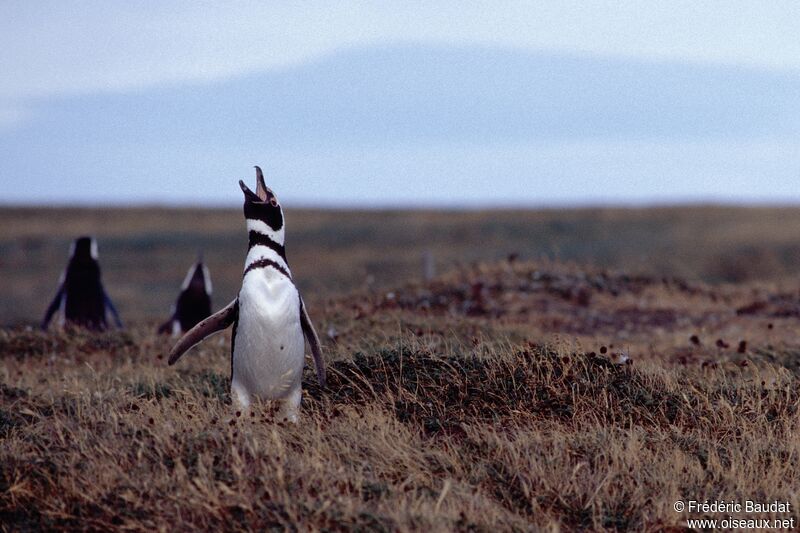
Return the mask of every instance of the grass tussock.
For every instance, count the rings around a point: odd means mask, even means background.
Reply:
[[[4,351],[5,372],[24,371],[19,387],[5,384],[0,389],[0,522],[18,529],[341,530],[417,530],[660,529],[682,523],[670,505],[676,499],[724,497],[798,502],[794,490],[800,482],[797,377],[786,371],[781,386],[761,384],[735,368],[719,367],[699,373],[680,367],[614,363],[602,355],[570,351],[567,346],[500,343],[459,353],[437,353],[414,334],[331,363],[328,388],[320,390],[308,371],[301,424],[275,424],[270,406],[258,405],[247,413],[234,412],[228,397],[225,346],[208,346],[177,370],[159,368],[157,355],[137,348],[113,363],[102,343],[88,353],[83,338],[65,339],[65,350],[84,364],[59,363],[48,373],[39,354],[11,357]],[[6,332],[8,343],[24,343],[30,332]],[[134,330],[142,345],[158,346],[159,341]]]
[[[511,259],[458,268],[428,282],[411,282],[383,291],[373,286],[310,303],[310,310],[325,345],[329,385],[322,390],[308,368],[300,424],[287,426],[273,420],[274,405],[257,404],[249,412],[236,412],[229,395],[229,332],[205,341],[171,368],[163,358],[173,340],[154,335],[156,321],[134,323],[126,332],[39,332],[28,328],[0,329],[0,528],[18,530],[162,530],[419,531],[661,530],[685,526],[688,515],[672,509],[674,500],[788,501],[797,510],[800,491],[800,351],[796,339],[795,286],[761,283],[712,286],[679,278]]]
[[[99,352],[108,352],[119,354],[134,346],[134,340],[131,335],[123,331],[116,331],[94,332],[79,328],[71,327],[65,330],[49,333],[29,328],[13,330],[6,330],[0,329],[0,357],[23,359],[30,357],[44,357],[57,355],[68,351],[74,354],[89,354]]]

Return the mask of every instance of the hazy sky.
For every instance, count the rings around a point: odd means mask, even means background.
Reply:
[[[524,204],[705,200],[800,201],[800,4],[793,2],[552,2],[323,3],[5,2],[0,10],[0,202],[151,202],[231,203],[240,201],[236,179],[252,177],[252,165],[261,164],[278,195],[295,202],[337,205]]]

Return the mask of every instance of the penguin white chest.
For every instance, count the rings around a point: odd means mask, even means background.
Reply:
[[[261,268],[246,274],[239,296],[239,317],[234,341],[232,387],[241,392],[267,399],[282,399],[299,388],[304,364],[304,340],[300,320],[300,298],[295,286],[290,279],[272,268]]]

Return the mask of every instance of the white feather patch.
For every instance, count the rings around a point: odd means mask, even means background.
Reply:
[[[210,275],[209,269],[203,264],[203,272],[205,288],[207,295],[211,296],[213,291]]]
[[[268,237],[275,242],[281,245],[284,245],[285,233],[285,225],[276,231],[271,228],[263,221],[254,219],[247,219],[246,222],[248,231],[254,231],[262,234]]]
[[[283,399],[301,386],[301,379],[304,362],[304,339],[300,321],[300,298],[292,282],[271,267],[254,271],[244,279],[239,295],[239,315],[233,360],[232,388],[240,396],[246,397],[259,396],[265,399]]]

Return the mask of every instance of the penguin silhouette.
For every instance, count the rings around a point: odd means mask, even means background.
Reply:
[[[75,240],[71,247],[69,262],[60,280],[57,292],[46,312],[41,325],[46,330],[55,312],[59,311],[61,315],[60,325],[74,325],[93,330],[105,330],[108,326],[107,313],[112,316],[117,327],[122,328],[123,326],[115,307],[105,291],[101,279],[101,271],[98,261],[97,243],[93,237],[84,236]]]
[[[157,329],[160,334],[169,333],[176,335],[187,332],[198,323],[211,315],[211,301],[212,287],[209,270],[203,263],[202,255],[200,255],[196,263],[189,269],[181,287],[181,291],[174,306],[171,317]]]

